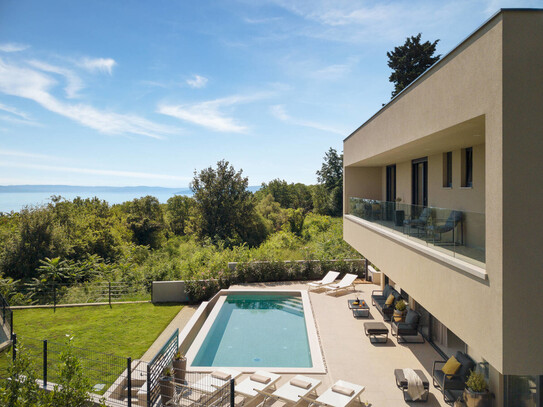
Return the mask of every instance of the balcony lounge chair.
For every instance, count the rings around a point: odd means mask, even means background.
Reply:
[[[463,215],[462,211],[452,210],[444,224],[431,225],[427,227],[427,232],[432,234],[436,242],[435,236],[439,233],[439,240],[436,241],[440,242],[443,246],[443,244],[456,244],[455,235],[455,230],[458,223],[462,221]],[[452,242],[442,242],[442,234],[451,231],[452,231]],[[463,244],[463,236],[461,236],[461,240],[460,244]]]
[[[429,219],[431,216],[431,211],[429,207],[424,207],[419,217],[414,219],[408,219],[404,220],[403,225],[408,227],[408,234],[410,234],[410,229],[413,228],[417,229],[419,235],[421,230],[425,230]]]
[[[347,382],[339,379],[335,384],[328,389],[315,400],[305,397],[301,397],[308,402],[308,407],[318,406],[347,407],[356,401],[360,397],[361,393],[365,390],[364,386],[359,385]]]
[[[322,288],[327,285],[332,283],[336,280],[340,273],[336,271],[329,271],[324,277],[324,278],[319,281],[312,282],[308,283],[308,288],[309,290]]]
[[[419,335],[418,328],[421,317],[419,313],[411,309],[409,309],[406,315],[404,322],[400,322],[392,321],[391,326],[391,331],[392,335],[397,337],[398,344],[399,343],[402,338],[402,342],[409,343],[423,343],[426,341],[422,335]],[[411,342],[405,339],[405,336],[411,337],[415,336],[422,339],[422,341],[418,340],[415,342]]]
[[[474,369],[476,365],[474,361],[465,353],[458,351],[454,356],[460,364],[460,366],[454,374],[445,374],[442,370],[443,365],[448,361],[434,361],[432,372],[433,382],[434,387],[435,387],[443,393],[445,402],[450,404],[456,400],[450,396],[453,392],[457,393],[465,388],[465,383],[469,375],[470,371]]]
[[[296,375],[295,377],[280,387],[271,394],[265,391],[255,390],[265,398],[259,405],[259,407],[266,407],[271,403],[278,401],[284,402],[289,405],[297,405],[303,401],[305,397],[312,393],[316,394],[316,388],[321,384],[321,380],[301,375]]]
[[[258,396],[258,391],[263,391],[268,392],[271,388],[275,388],[275,384],[281,377],[280,375],[264,371],[257,371],[235,386],[235,392],[238,397],[235,398],[235,406],[243,406],[248,399]]]
[[[392,317],[395,308],[395,304],[401,299],[400,293],[394,289],[394,288],[387,284],[382,291],[380,290],[373,290],[371,298],[372,298],[372,303],[383,316],[386,321],[390,321]],[[395,297],[391,304],[386,304],[387,299],[391,294]]]
[[[359,277],[355,274],[351,274],[347,273],[338,283],[330,284],[324,288],[328,291],[325,293],[329,294],[336,293],[347,289],[352,286],[353,290],[355,289],[354,281]]]

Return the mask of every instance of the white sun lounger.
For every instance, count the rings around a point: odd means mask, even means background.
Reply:
[[[310,394],[315,392],[316,388],[321,384],[321,380],[301,375],[296,375],[295,377],[284,384],[272,393],[271,394],[267,392],[257,390],[258,393],[264,396],[264,400],[259,406],[263,407],[267,406],[268,401],[280,401],[289,406],[294,406],[302,402],[302,400]],[[306,386],[300,386],[305,383],[309,384]]]
[[[334,284],[330,284],[324,288],[327,290],[327,294],[335,293],[346,289],[350,287],[354,287],[354,282],[358,277],[357,275],[347,273],[340,282]]]
[[[178,403],[182,399],[186,399],[187,402],[195,403],[204,401],[214,393],[229,383],[231,379],[235,379],[243,373],[238,370],[222,367],[215,372],[205,375],[200,379],[193,383],[189,383],[188,385],[176,385],[176,387],[179,392],[174,398]],[[225,375],[230,377],[216,377]]]
[[[235,404],[238,405],[243,405],[246,400],[247,399],[255,397],[259,394],[258,391],[269,391],[270,388],[274,387],[276,383],[281,377],[280,375],[265,371],[257,371],[235,386],[235,393],[240,396],[241,400],[239,402],[237,396]],[[265,378],[270,379],[264,383],[260,378]]]
[[[357,399],[366,388],[363,386],[347,382],[339,379],[335,384],[328,389],[315,400],[309,399],[304,396],[303,398],[309,403],[308,407],[318,406],[321,405],[335,407],[347,407]],[[348,394],[350,390],[353,393]]]
[[[325,286],[334,282],[340,273],[336,271],[329,271],[324,277],[324,278],[319,281],[312,282],[308,283],[309,289],[310,291],[313,287],[313,289],[322,288]]]

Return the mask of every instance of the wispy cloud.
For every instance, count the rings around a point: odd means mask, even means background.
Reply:
[[[42,127],[42,124],[39,123],[31,120],[21,119],[19,118],[6,115],[0,115],[0,120],[1,122],[17,124],[18,125],[25,125],[38,127]]]
[[[237,123],[235,119],[227,116],[221,109],[270,97],[271,93],[267,92],[263,92],[250,95],[235,95],[223,98],[193,104],[175,105],[168,105],[164,104],[159,106],[157,111],[162,114],[167,115],[220,132],[244,133],[249,129],[244,125]]]
[[[107,73],[111,75],[113,69],[117,64],[115,60],[110,58],[90,58],[86,57],[77,62],[77,65],[91,72],[100,72]]]
[[[1,43],[0,46],[0,51],[8,53],[13,52],[17,52],[25,50],[29,48],[29,46],[24,44],[14,43]]]
[[[198,75],[194,75],[192,79],[187,79],[186,83],[191,87],[194,88],[201,88],[205,87],[208,81],[209,80],[205,77]]]
[[[117,135],[124,134],[135,134],[160,139],[165,134],[173,134],[180,130],[155,123],[136,115],[101,111],[92,106],[81,103],[77,104],[67,103],[53,96],[50,91],[56,83],[51,77],[37,70],[7,63],[0,59],[0,92],[10,95],[21,97],[34,101],[50,111],[71,119],[83,125],[105,134]],[[52,67],[41,63],[41,70],[49,72],[55,72]]]
[[[69,98],[75,98],[79,95],[76,93],[84,87],[82,80],[71,70],[66,68],[61,67],[52,65],[47,63],[35,60],[32,60],[27,63],[32,66],[42,71],[57,74],[65,77],[67,82],[65,88],[66,96]]]
[[[0,110],[2,110],[4,111],[28,120],[30,119],[29,115],[27,113],[20,111],[20,110],[10,106],[0,103]]]
[[[49,160],[54,159],[58,159],[58,157],[55,157],[48,155],[33,153],[24,151],[12,150],[4,149],[0,149],[0,156],[8,156],[13,157],[30,158],[45,159]]]
[[[37,164],[32,164],[16,162],[0,162],[0,167],[19,168],[51,171],[69,173],[73,173],[119,177],[127,178],[150,179],[162,180],[187,181],[191,179],[190,177],[177,176],[165,174],[160,174],[144,172],[121,171],[117,170],[107,170],[87,168],[57,166]]]
[[[346,135],[346,131],[336,128],[319,123],[295,118],[288,115],[283,105],[275,105],[270,108],[271,114],[279,120],[289,124],[311,128],[326,132],[342,135]]]

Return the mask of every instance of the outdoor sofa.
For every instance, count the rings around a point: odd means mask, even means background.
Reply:
[[[456,397],[451,395],[456,395],[463,391],[470,372],[475,369],[476,365],[472,358],[463,352],[457,351],[453,357],[461,364],[454,374],[445,374],[442,369],[447,362],[448,361],[434,361],[432,370],[433,384],[438,390],[442,392],[446,403],[454,402]]]
[[[395,307],[396,303],[401,299],[401,295],[394,288],[387,284],[383,290],[373,290],[371,295],[372,301],[372,305],[374,305],[383,316],[386,321],[390,321],[392,317]],[[389,305],[386,304],[387,298],[392,294],[394,297],[394,301]]]
[[[405,317],[405,321],[391,321],[391,331],[392,335],[397,337],[398,343],[400,343],[400,338],[403,342],[416,343],[424,343],[425,341],[424,337],[420,335],[418,329],[421,316],[416,310],[409,309]],[[405,337],[417,337],[417,341],[415,342],[408,341]]]

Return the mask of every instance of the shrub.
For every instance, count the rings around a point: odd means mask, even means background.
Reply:
[[[198,273],[193,280],[189,280],[185,281],[185,290],[187,294],[192,302],[200,302],[208,300],[220,290],[220,286],[219,279],[212,278],[210,270],[205,272]]]
[[[486,391],[487,387],[487,384],[483,374],[473,371],[472,370],[466,382],[466,386],[471,390],[474,392],[478,393]]]

